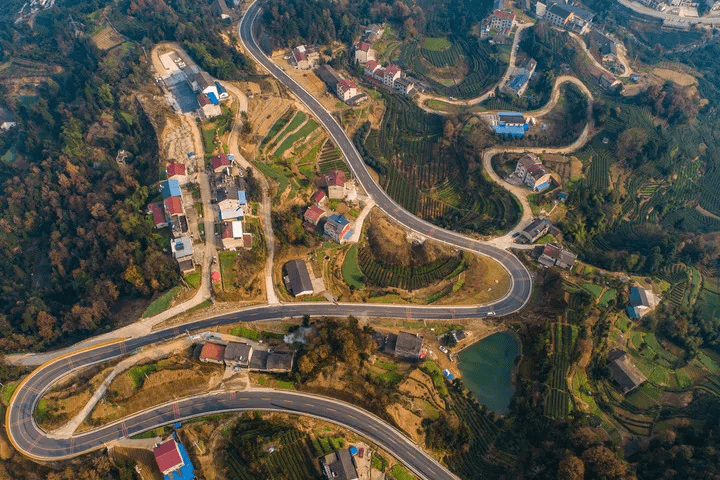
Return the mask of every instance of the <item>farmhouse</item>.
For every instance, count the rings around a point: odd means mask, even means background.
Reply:
[[[349,449],[343,449],[327,455],[320,460],[325,474],[329,480],[358,480],[358,476],[353,459],[348,450]]]
[[[641,318],[650,312],[657,306],[658,300],[657,296],[650,291],[640,287],[635,286],[630,289],[629,301],[629,305],[627,308],[627,314],[632,319],[637,319]]]
[[[556,266],[565,269],[570,269],[574,264],[577,258],[577,256],[571,252],[555,244],[547,244],[543,249],[543,251],[538,260],[540,264],[547,267]]]
[[[423,337],[418,335],[402,331],[398,333],[395,345],[394,354],[400,357],[410,359],[420,359],[423,342]]]
[[[521,232],[521,236],[525,241],[529,243],[533,243],[546,234],[550,228],[550,224],[547,220],[543,219],[537,219],[532,222]]]
[[[315,65],[319,59],[319,53],[313,48],[302,45],[293,49],[291,53],[291,61],[295,68],[305,70],[314,68]]]
[[[184,480],[191,480],[195,478],[193,466],[186,451],[181,443],[177,442],[173,434],[173,437],[162,443],[154,445],[153,454],[158,467],[165,479]]]
[[[340,170],[330,170],[324,177],[324,183],[328,190],[328,198],[332,200],[341,200],[345,197],[346,191],[346,178],[344,172]]]
[[[333,214],[325,221],[324,230],[325,235],[338,243],[343,243],[350,235],[350,230],[351,226],[345,215]]]
[[[355,57],[355,61],[364,64],[371,60],[375,60],[375,51],[369,43],[363,42],[359,42],[355,45],[355,49],[354,53]]]
[[[304,215],[304,219],[307,224],[313,227],[313,229],[317,226],[319,222],[326,214],[325,210],[316,205],[311,205],[306,211]]]
[[[617,384],[623,394],[627,394],[645,382],[647,379],[632,362],[627,353],[621,350],[614,350],[608,354],[609,366],[613,381]]]
[[[250,359],[253,352],[252,346],[246,343],[236,342],[229,342],[225,348],[224,355],[224,361],[226,366],[233,366],[248,367],[250,363]]]
[[[548,188],[552,182],[552,175],[550,171],[542,165],[542,163],[537,156],[530,154],[524,154],[518,161],[514,175],[521,179],[524,184],[534,191],[542,191]]]
[[[304,295],[308,295],[313,293],[313,287],[305,261],[297,259],[286,263],[283,268],[285,272],[283,278],[286,288],[292,295],[296,297]]]
[[[358,94],[357,90],[357,86],[354,82],[347,80],[343,79],[337,83],[336,94],[342,101],[347,102]]]
[[[508,29],[512,29],[516,24],[516,16],[512,13],[499,10],[495,10],[490,17],[490,28],[500,32]]]
[[[208,342],[203,345],[199,358],[200,361],[220,364],[224,364],[224,358],[226,346],[224,345]]]

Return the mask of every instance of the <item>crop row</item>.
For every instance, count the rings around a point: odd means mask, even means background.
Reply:
[[[377,286],[402,288],[411,291],[428,286],[444,278],[455,270],[460,264],[463,256],[459,255],[439,259],[420,267],[405,267],[387,264],[374,260],[368,247],[358,249],[358,263],[362,272],[369,281]]]

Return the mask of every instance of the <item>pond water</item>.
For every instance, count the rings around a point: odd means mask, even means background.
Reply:
[[[511,382],[516,358],[520,355],[521,347],[519,342],[514,335],[508,332],[502,332],[487,337],[466,348],[458,354],[458,367],[462,373],[465,386],[475,395],[481,405],[487,406],[490,410],[501,413],[507,413],[514,391],[514,387]]]

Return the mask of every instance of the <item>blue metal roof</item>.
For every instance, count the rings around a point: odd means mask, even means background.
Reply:
[[[164,199],[177,196],[181,196],[180,186],[178,180],[172,179],[170,180],[166,180],[160,183],[160,187],[162,195]]]
[[[524,136],[526,129],[524,125],[520,126],[498,125],[494,127],[495,133],[501,135],[521,137]]]

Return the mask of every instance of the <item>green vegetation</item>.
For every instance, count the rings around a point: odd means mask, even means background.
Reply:
[[[438,365],[434,361],[426,360],[420,367],[421,371],[427,374],[432,378],[433,384],[439,395],[444,398],[448,396],[448,391],[446,386],[444,377]]]
[[[427,50],[434,51],[441,51],[449,49],[451,47],[451,43],[447,39],[443,37],[427,37],[423,39],[423,48]]]
[[[176,286],[161,295],[149,305],[146,309],[143,314],[143,318],[146,318],[154,316],[168,309],[174,297],[182,291],[182,287]]]
[[[364,289],[364,277],[358,263],[357,256],[358,254],[357,245],[353,245],[347,252],[342,268],[342,273],[344,281],[353,289]]]
[[[247,338],[251,340],[257,341],[259,337],[258,332],[255,330],[247,327],[241,326],[237,326],[232,329],[231,332],[232,335],[239,337]]]
[[[390,474],[395,480],[418,480],[415,476],[409,473],[405,468],[398,464],[397,464],[392,467]]]

